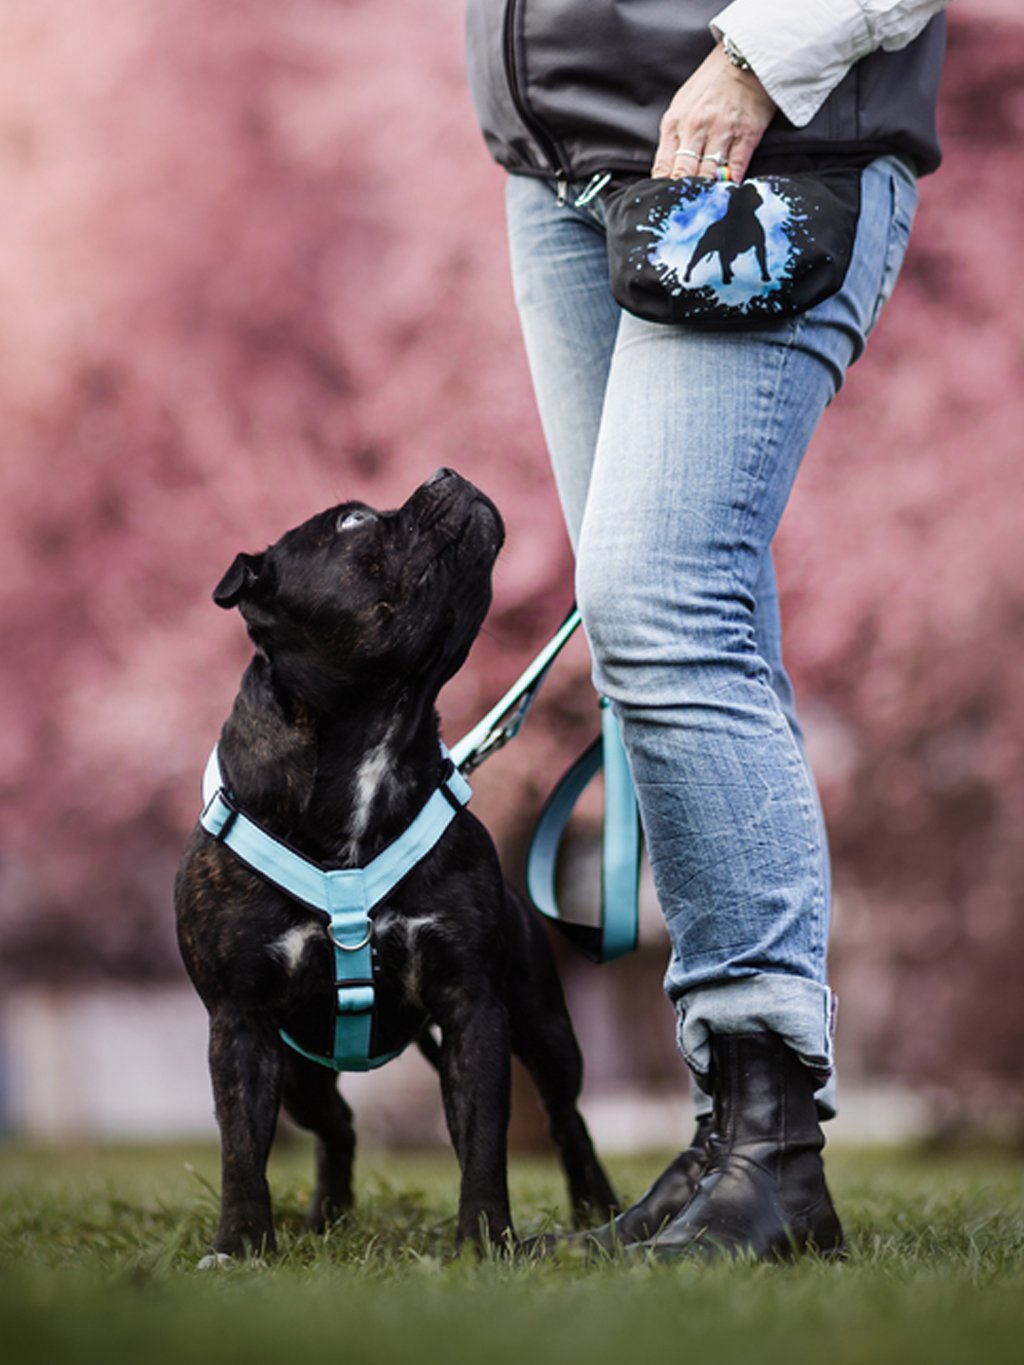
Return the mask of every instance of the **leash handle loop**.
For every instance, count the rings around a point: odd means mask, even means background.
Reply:
[[[610,961],[635,949],[638,943],[640,827],[635,791],[618,723],[607,700],[602,698],[601,734],[563,776],[543,810],[534,831],[527,860],[527,887],[535,907],[558,926],[586,955],[599,962]],[[556,890],[556,864],[566,825],[584,789],[603,766],[605,774],[605,799],[602,852],[600,923],[592,925],[567,920],[560,909]],[[450,751],[457,771],[469,773],[516,735],[553,662],[581,622],[579,610],[574,606],[558,631],[491,711]]]
[[[536,908],[556,925],[582,953],[598,963],[609,962],[635,949],[638,943],[640,828],[635,791],[618,723],[607,700],[602,698],[601,733],[563,775],[542,811],[533,834],[527,858],[527,889]],[[597,924],[567,918],[559,904],[556,888],[558,856],[569,819],[585,788],[603,767],[605,776],[600,915]]]

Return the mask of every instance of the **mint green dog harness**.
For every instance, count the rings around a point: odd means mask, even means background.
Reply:
[[[449,772],[402,835],[362,868],[327,869],[292,850],[240,810],[223,784],[217,748],[212,751],[203,779],[204,807],[200,819],[203,828],[247,866],[290,896],[326,918],[328,936],[334,949],[335,987],[333,1050],[330,1056],[307,1051],[281,1029],[281,1039],[308,1059],[338,1071],[372,1070],[397,1056],[397,1052],[372,1054],[376,997],[371,924],[371,912],[436,845],[459,810],[468,802],[472,791],[441,744]]]

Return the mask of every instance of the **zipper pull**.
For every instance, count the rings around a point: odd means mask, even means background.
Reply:
[[[580,194],[574,201],[574,207],[580,208],[588,205],[602,191],[612,178],[611,173],[596,173],[588,183]]]
[[[564,174],[559,172],[556,178],[557,188],[557,202],[560,207],[564,207],[567,201],[568,189],[568,181]]]

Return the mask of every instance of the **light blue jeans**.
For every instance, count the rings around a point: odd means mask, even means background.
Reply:
[[[601,202],[574,208],[577,186],[560,205],[549,181],[509,177],[508,212],[513,279],[535,392],[577,565],[577,596],[593,658],[594,685],[615,706],[632,766],[653,877],[672,943],[665,987],[678,1012],[680,1050],[699,1080],[709,1071],[709,1034],[769,1030],[781,1035],[823,1082],[832,1071],[833,999],[825,977],[831,884],[825,831],[784,664],[771,544],[808,442],[894,287],[917,203],[914,177],[897,158],[882,158],[862,172],[862,207],[851,266],[841,291],[803,316],[756,331],[714,333],[649,323],[619,309],[610,293]]]

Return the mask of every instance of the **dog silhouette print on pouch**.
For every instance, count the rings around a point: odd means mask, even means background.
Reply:
[[[752,249],[755,251],[763,282],[772,279],[767,267],[765,234],[755,212],[764,201],[754,183],[746,182],[731,191],[725,213],[705,230],[695,248],[686,270],[684,280],[689,284],[693,268],[707,257],[718,253],[721,265],[723,284],[728,285],[733,281],[732,264],[738,256]]]

